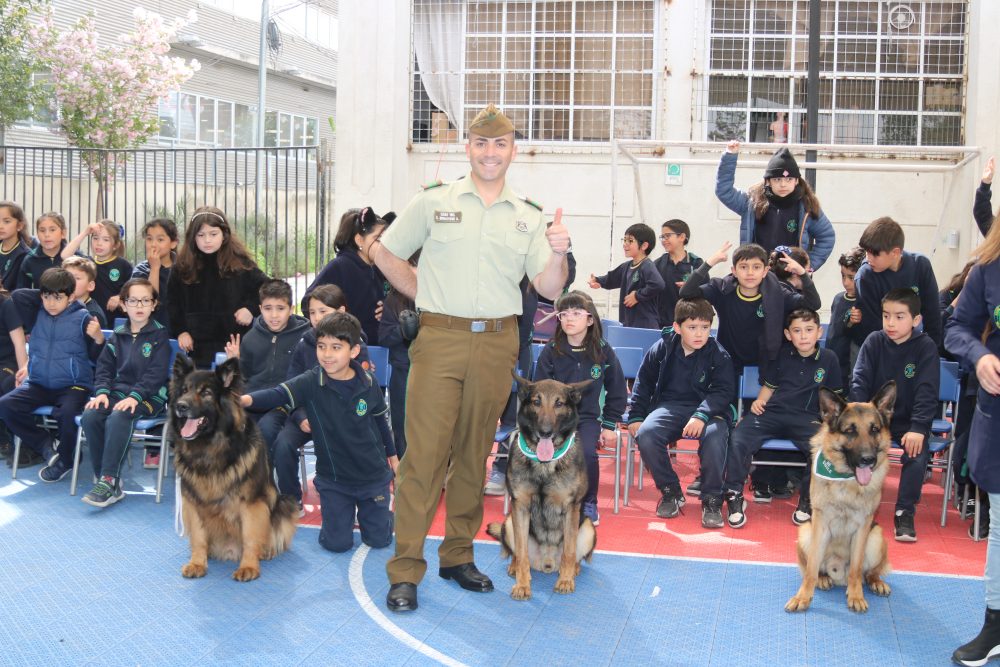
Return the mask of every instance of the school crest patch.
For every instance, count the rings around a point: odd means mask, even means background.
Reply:
[[[706,378],[706,372],[704,371],[703,370],[698,380],[698,384],[702,384],[705,382]]]
[[[912,379],[915,375],[916,369],[916,365],[912,363],[908,363],[904,368],[904,376],[908,379]]]
[[[756,312],[756,316],[759,318],[764,318],[764,310],[762,302],[758,307],[757,311]]]
[[[121,275],[118,269],[113,268],[109,272],[109,279],[114,282],[118,281]]]
[[[149,358],[152,352],[153,348],[152,344],[146,341],[141,347],[141,353],[145,358]]]
[[[165,401],[167,400],[168,396],[168,391],[166,386],[161,386],[161,387],[158,392],[158,396],[164,400]]]
[[[592,379],[599,379],[601,376],[601,369],[600,365],[596,364],[592,366],[590,371],[590,375]]]
[[[920,291],[919,292],[919,287],[915,285],[911,286],[911,288],[914,292],[915,293],[919,295]]]
[[[825,368],[819,368],[814,375],[814,383],[822,383],[825,377],[826,373]]]
[[[1000,304],[994,309],[993,316],[993,321],[996,328],[1000,330]]]
[[[632,275],[631,282],[634,284],[638,282],[639,278],[639,274],[640,273],[636,272]]]
[[[356,406],[356,414],[359,416],[364,416],[367,412],[368,407],[367,402],[363,399],[359,399],[359,400]]]
[[[788,232],[793,233],[797,230],[798,224],[797,220],[791,218],[786,224],[786,228]]]

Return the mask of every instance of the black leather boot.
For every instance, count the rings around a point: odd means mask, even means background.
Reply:
[[[1000,655],[1000,611],[987,608],[984,625],[978,636],[956,650],[952,657],[953,661],[959,664],[974,667],[984,666],[990,657]]]

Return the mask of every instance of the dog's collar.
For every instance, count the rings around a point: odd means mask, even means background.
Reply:
[[[566,439],[558,449],[556,449],[551,460],[546,462],[554,462],[562,458],[571,447],[575,440],[575,432]],[[537,454],[528,448],[523,435],[519,433],[518,442],[519,449],[524,456],[530,460],[535,461],[539,461]]]
[[[813,468],[813,473],[819,478],[832,481],[848,481],[855,478],[854,473],[842,473],[838,471],[830,460],[825,457],[821,450],[815,457]]]

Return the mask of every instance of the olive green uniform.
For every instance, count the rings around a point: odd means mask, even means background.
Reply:
[[[509,395],[518,349],[517,315],[521,313],[520,279],[525,275],[533,278],[543,270],[551,252],[545,236],[546,223],[539,208],[514,194],[506,185],[492,205],[485,206],[470,175],[450,184],[430,186],[415,198],[380,239],[384,247],[397,257],[406,258],[422,247],[417,276],[416,306],[421,313],[421,330],[410,348],[411,365],[407,388],[406,422],[407,452],[399,467],[396,489],[396,555],[386,564],[390,583],[419,583],[427,570],[422,548],[440,499],[440,491],[447,470],[445,538],[438,551],[441,568],[473,562],[473,540],[482,524],[485,467],[499,416]]]

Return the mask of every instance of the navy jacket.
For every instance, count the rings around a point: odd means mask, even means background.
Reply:
[[[95,379],[96,395],[108,395],[114,399],[119,400],[129,397],[148,405],[150,414],[156,414],[167,402],[167,385],[169,380],[171,351],[169,332],[158,322],[151,320],[138,333],[133,335],[129,324],[118,327],[107,341],[98,359]]]
[[[660,327],[670,327],[674,321],[675,309],[679,296],[679,287],[675,284],[679,282],[684,283],[695,270],[703,264],[704,260],[693,253],[687,252],[684,258],[676,263],[671,260],[669,253],[665,253],[653,261],[664,282],[664,287],[659,294],[657,302],[658,317]]]
[[[161,265],[159,272],[159,279],[158,302],[157,307],[153,314],[153,318],[165,326],[169,331],[170,327],[170,323],[168,307],[169,299],[168,294],[169,278],[172,267],[165,267]],[[148,279],[150,274],[150,267],[148,261],[144,260],[135,266],[132,271],[132,278],[144,278]]]
[[[1000,356],[1000,259],[986,264],[978,264],[971,269],[954,312],[947,325],[945,343],[947,350],[962,362],[965,367],[973,369],[982,357],[989,354]],[[989,493],[1000,493],[1000,431],[988,428],[974,430],[969,445],[968,460],[974,482]],[[983,418],[983,426],[994,423],[1000,413],[1000,396],[993,395],[980,388],[978,392],[976,405],[977,419]],[[981,336],[988,326],[988,333],[984,343]]]
[[[410,366],[409,349],[412,340],[404,340],[399,326],[399,313],[408,309],[412,311],[416,310],[413,301],[403,296],[398,292],[394,291],[389,293],[385,299],[382,316],[379,322],[379,338],[381,346],[386,347],[389,352],[389,361],[394,371],[407,372]]]
[[[692,416],[707,422],[716,416],[734,421],[736,413],[735,402],[737,392],[734,367],[729,355],[713,336],[709,338],[705,346],[693,353],[696,357],[695,371],[691,378],[691,403],[699,403]],[[645,354],[629,400],[628,424],[642,422],[661,400],[661,393],[668,381],[666,375],[670,354],[684,354],[680,336],[670,328],[663,330],[663,336]]]
[[[882,314],[881,299],[893,288],[911,288],[920,296],[924,331],[936,344],[940,345],[943,333],[938,298],[938,285],[929,259],[924,255],[903,251],[899,271],[888,269],[879,273],[872,270],[871,266],[866,262],[860,267],[855,277],[857,305],[862,314],[861,322],[851,328],[851,332],[854,340],[860,344],[873,332],[882,329]]]
[[[85,333],[87,325],[92,316],[80,301],[72,301],[63,312],[56,316],[50,315],[43,309],[38,313],[32,333],[29,353],[28,382],[50,389],[61,389],[77,386],[90,390],[94,382],[94,363],[102,348]]]
[[[342,395],[326,374],[318,366],[276,387],[252,393],[253,408],[264,410],[284,406],[292,410],[304,408],[310,423],[316,455],[316,473],[338,483],[355,486],[389,481],[393,474],[386,459],[396,454],[383,393],[372,376],[362,369],[359,363],[352,361],[351,366],[362,379],[361,389],[350,396]]]
[[[125,315],[124,310],[109,311],[106,307],[108,300],[113,296],[120,295],[122,286],[130,279],[133,273],[133,265],[122,257],[117,257],[101,262],[91,257],[96,266],[96,273],[95,288],[91,295],[104,312],[106,322],[113,323],[116,317],[121,317]]]
[[[351,249],[342,251],[322,269],[307,289],[306,293],[321,285],[334,284],[341,288],[345,296],[347,311],[358,319],[370,345],[379,345],[378,321],[374,315],[379,301],[383,301],[388,291],[388,283],[376,267],[368,265],[359,255],[357,251]],[[303,312],[308,312],[308,305],[303,297],[302,308]]]
[[[0,333],[0,369],[5,369],[17,372],[18,368],[13,344],[10,336]],[[3,313],[3,304],[10,299],[6,294],[0,293],[0,313]],[[11,328],[5,328],[5,332],[9,332]]]
[[[0,281],[2,281],[3,288],[9,291],[16,289],[23,260],[30,250],[23,242],[19,240],[17,245],[9,251],[5,253],[0,250]]]
[[[783,330],[786,314],[798,308],[819,309],[821,305],[820,297],[807,271],[802,277],[802,294],[784,285],[769,271],[760,285],[764,311],[764,336],[759,342],[759,356],[755,363],[761,367],[769,360],[775,359],[784,340]],[[680,290],[681,298],[705,298],[714,306],[719,317],[720,342],[727,349],[729,332],[723,335],[723,325],[727,304],[740,298],[736,291],[738,284],[732,273],[722,278],[709,278],[710,266],[705,262],[691,276]],[[749,364],[749,360],[743,360],[743,365]]]
[[[824,348],[818,348],[815,353],[804,358],[791,343],[786,342],[779,353],[778,358],[761,370],[760,378],[763,385],[773,390],[773,394],[767,405],[767,412],[796,413],[807,412],[819,418],[819,405],[818,396],[819,388],[824,386],[838,393],[844,392],[839,361],[831,350]]]
[[[48,257],[39,244],[27,252],[22,261],[17,281],[16,288],[39,288],[41,274],[47,269],[61,266],[62,260],[60,253],[66,245],[66,241],[63,241],[55,257]]]
[[[309,328],[293,348],[290,361],[288,365],[286,379],[291,379],[310,370],[319,368],[316,352],[317,341],[315,329]],[[370,361],[366,342],[362,331],[362,338],[359,355],[354,359],[361,364],[363,369],[367,370]],[[296,424],[300,424],[306,417],[304,411],[298,410],[292,416]]]
[[[845,292],[840,292],[834,297],[831,307],[831,314],[826,339],[826,348],[831,350],[836,354],[839,361],[842,381],[848,386],[851,373],[850,363],[852,339],[849,332],[854,327],[849,325],[851,310],[856,304],[856,299],[848,299]]]
[[[564,342],[560,347],[554,339],[546,344],[539,355],[533,380],[552,379],[568,384],[588,380],[594,380],[584,389],[579,409],[580,420],[600,421],[602,428],[613,430],[622,419],[626,406],[627,390],[625,377],[612,347],[604,340],[600,341],[604,358],[603,362],[594,362],[584,350],[574,349]],[[600,404],[602,391],[605,395],[603,411]]]
[[[664,287],[663,279],[651,260],[644,259],[638,267],[632,268],[632,260],[628,260],[605,275],[596,278],[599,285],[605,289],[620,288],[619,301],[619,321],[625,326],[630,327],[659,329],[659,325],[657,308],[659,296]],[[634,293],[638,302],[631,308],[624,306],[624,299],[629,293]]]
[[[973,209],[973,215],[977,225],[983,236],[986,236],[992,224],[994,217],[991,202],[991,184],[981,182],[976,192]]]
[[[898,439],[906,432],[920,433],[927,436],[933,421],[937,415],[940,380],[940,362],[937,346],[927,334],[914,332],[910,339],[901,344],[896,344],[887,337],[882,330],[871,333],[860,348],[854,370],[849,401],[870,401],[881,387],[890,380],[896,380],[897,395],[890,427],[894,438]]]
[[[264,322],[261,316],[256,317],[249,332],[242,337],[240,347],[240,369],[245,381],[245,394],[262,389],[274,387],[288,378],[288,370],[293,350],[302,338],[310,329],[309,321],[299,315],[291,315],[285,329],[276,333],[270,330]]]

